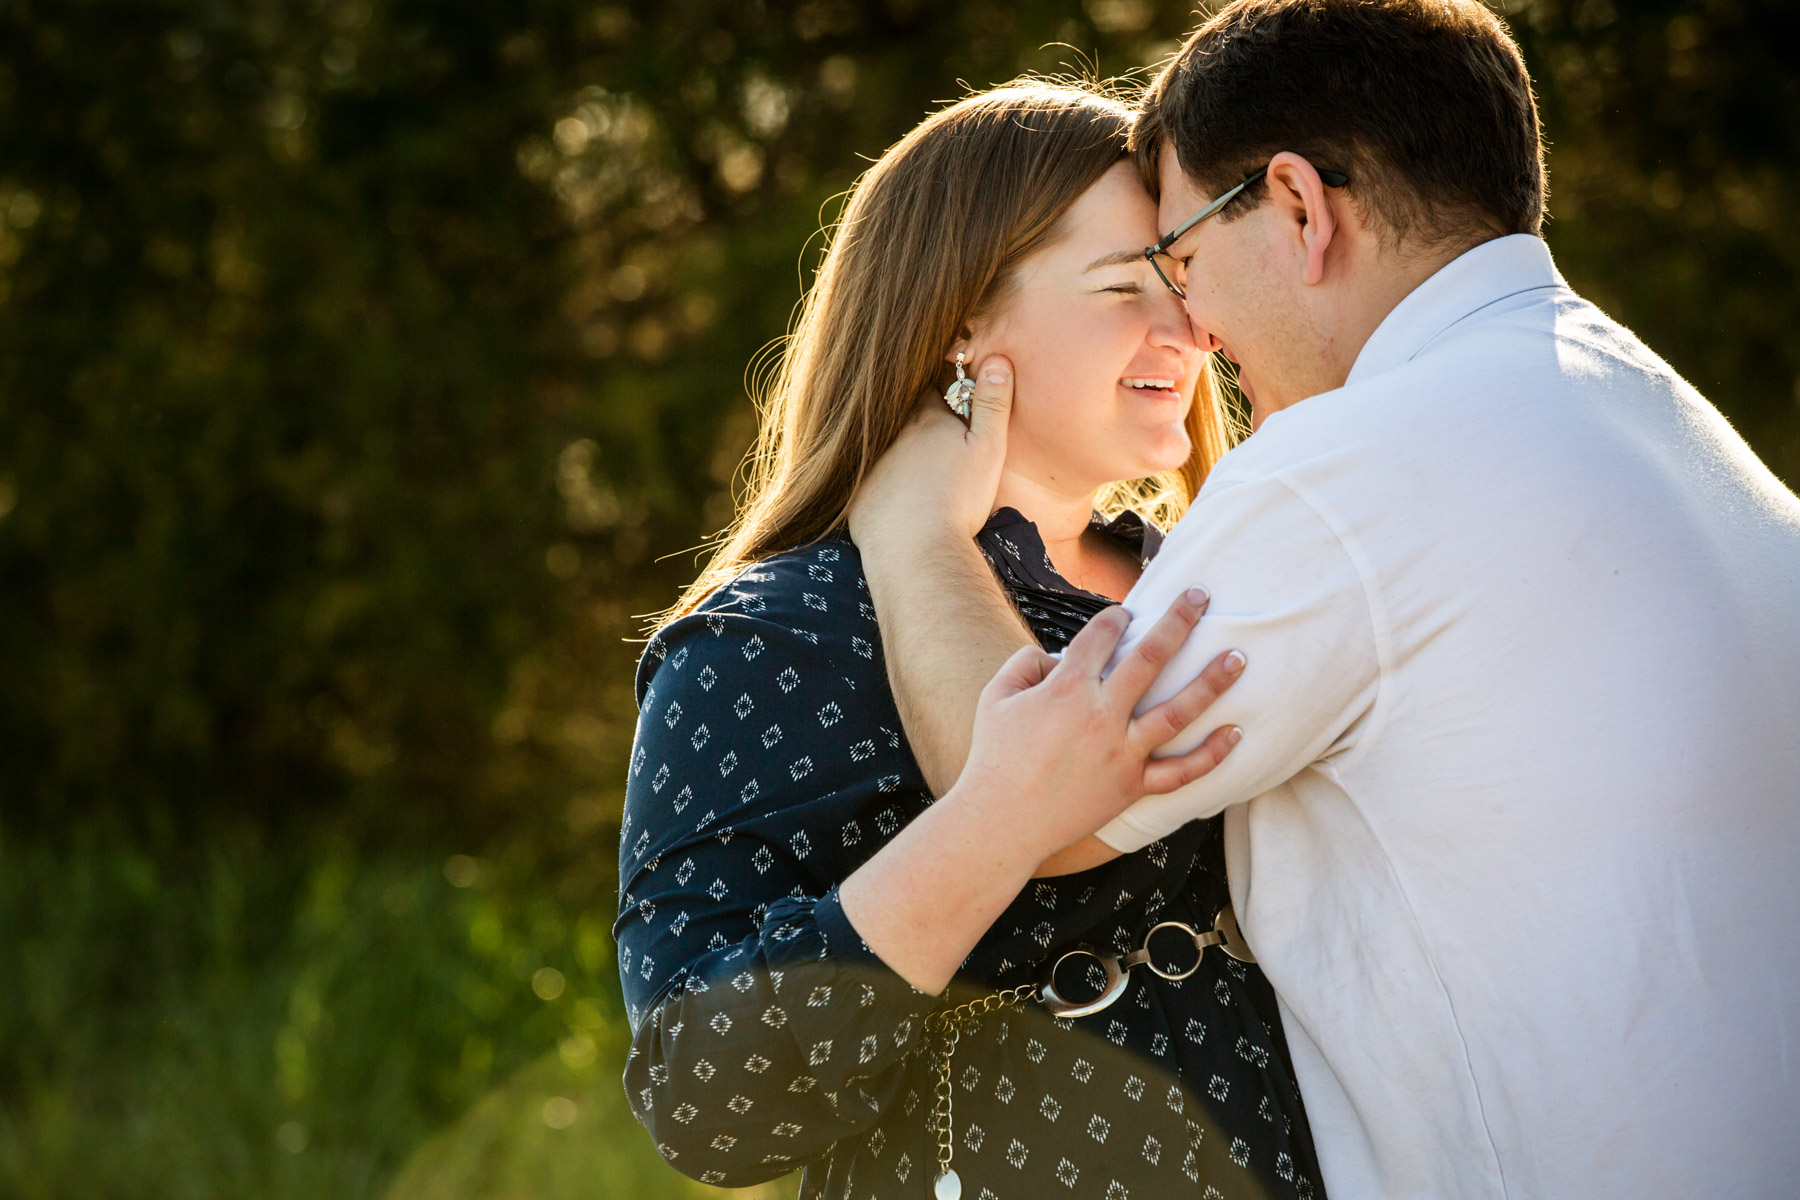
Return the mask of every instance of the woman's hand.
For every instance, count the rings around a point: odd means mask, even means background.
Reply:
[[[1006,358],[996,355],[980,361],[969,422],[966,426],[937,395],[922,396],[916,416],[864,479],[852,500],[849,516],[851,538],[867,556],[891,552],[903,555],[920,540],[946,536],[972,539],[986,523],[993,506],[1006,453],[1006,437],[1012,397],[1013,368]]]
[[[1020,837],[1041,850],[1040,863],[1099,829],[1140,797],[1172,791],[1210,772],[1243,736],[1234,725],[1215,730],[1198,748],[1176,757],[1156,759],[1151,754],[1199,718],[1240,675],[1245,658],[1234,650],[1221,655],[1175,696],[1135,717],[1133,711],[1203,614],[1208,600],[1203,589],[1189,589],[1108,677],[1101,675],[1129,624],[1129,615],[1117,605],[1102,612],[1071,642],[1061,661],[1033,646],[1018,650],[981,694],[967,766],[947,800],[1010,808]]]
[[[940,993],[980,938],[1051,854],[1098,829],[1140,796],[1169,791],[1211,770],[1239,739],[1235,726],[1217,730],[1198,748],[1182,756],[1156,760],[1151,753],[1200,716],[1238,676],[1243,659],[1227,652],[1174,697],[1136,717],[1132,711],[1199,619],[1206,603],[1203,591],[1188,591],[1106,679],[1100,676],[1129,623],[1119,607],[1103,611],[1071,643],[1061,664],[1034,646],[1013,656],[981,694],[968,764],[953,787],[842,883],[838,894],[844,913],[863,940],[890,968],[927,994]]]

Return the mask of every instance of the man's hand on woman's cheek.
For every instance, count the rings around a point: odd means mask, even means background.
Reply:
[[[866,556],[944,537],[973,539],[990,517],[1006,452],[1007,423],[1011,408],[1013,372],[1009,360],[992,355],[979,364],[969,423],[965,425],[935,392],[921,397],[916,415],[864,478],[853,498],[849,516],[851,537]]]

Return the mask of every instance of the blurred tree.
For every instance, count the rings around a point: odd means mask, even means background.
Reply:
[[[519,130],[538,123],[558,84],[551,70],[506,58],[504,10],[476,3],[434,15],[368,5],[84,4],[8,5],[0,147],[12,241],[0,320],[0,433],[14,506],[0,538],[4,598],[6,816],[16,824],[105,808],[153,825],[241,812],[261,823],[362,795],[373,818],[404,807],[464,816],[489,763],[487,729],[510,662],[539,646],[555,615],[555,591],[538,585],[555,520],[545,481],[568,406],[552,385],[569,354],[556,343],[555,209],[510,163]]]
[[[692,568],[646,564],[720,526],[750,421],[743,373],[756,350],[782,329],[806,272],[794,266],[829,198],[963,76],[983,81],[1074,57],[1053,40],[1092,41],[1093,24],[1066,5],[643,4],[89,1],[0,8],[0,605],[0,653],[11,668],[0,694],[0,805],[14,828],[43,827],[102,810],[165,833],[226,816],[277,829],[290,820],[348,819],[383,837],[411,829],[480,839],[567,812],[581,834],[609,816],[631,723],[628,636]],[[1113,34],[1139,44],[1154,15],[1147,4],[1097,4]]]
[[[322,863],[397,852],[432,876],[446,853],[483,847],[530,866],[568,916],[609,907],[614,820],[633,723],[630,635],[693,574],[692,549],[727,519],[732,480],[753,425],[750,364],[784,330],[842,190],[933,105],[1027,69],[1117,72],[1160,60],[1194,24],[1189,0],[633,0],[10,0],[0,4],[0,687],[0,851],[32,868],[0,902],[0,940],[44,986],[0,1015],[0,1169],[56,1150],[71,1191],[109,1192],[126,1171],[82,1148],[116,1139],[117,1114],[167,1097],[265,1089],[240,1106],[245,1129],[287,1111],[281,1043],[173,1083],[186,1049],[145,1050],[144,1030],[176,1027],[237,1046],[294,1023],[280,1003],[237,1004],[230,985],[285,996],[316,967],[304,929]],[[1551,243],[1569,280],[1624,320],[1715,400],[1789,484],[1800,481],[1800,237],[1789,217],[1800,176],[1800,15],[1784,0],[1506,0],[1538,85],[1552,151]],[[432,931],[416,964],[334,994],[336,1060],[312,1084],[299,1122],[338,1157],[336,1192],[367,1195],[408,1147],[485,1085],[487,1065],[441,1080],[443,1047],[497,1044],[487,1064],[520,1064],[587,1027],[519,1019],[510,1001],[412,1010],[410,990],[487,968],[472,927],[467,944]],[[292,1150],[209,1117],[181,1194],[228,1192],[234,1159]],[[250,886],[208,884],[218,854],[271,858]],[[66,860],[80,921],[32,899]],[[334,965],[389,942],[359,933],[327,956]],[[189,978],[239,980],[196,999]],[[228,910],[231,938],[200,933]],[[391,1081],[377,1116],[370,1079]]]
[[[1512,19],[1537,81],[1550,148],[1552,199],[1548,237],[1571,284],[1630,326],[1715,402],[1789,486],[1800,484],[1800,346],[1793,334],[1800,317],[1800,228],[1792,221],[1800,178],[1800,76],[1791,49],[1800,43],[1800,9],[1784,0],[1632,0],[1532,0]]]
[[[672,3],[627,5],[326,0],[298,3],[87,0],[0,9],[0,510],[0,653],[11,668],[0,694],[0,796],[15,825],[101,808],[173,826],[227,812],[264,824],[329,809],[388,833],[419,825],[483,837],[555,810],[590,830],[606,817],[630,723],[625,634],[671,595],[690,564],[648,565],[650,555],[695,545],[728,514],[728,486],[751,422],[743,371],[782,327],[810,266],[819,219],[861,164],[961,85],[1095,57],[1103,68],[1144,62],[1169,48],[1191,20],[1182,5],[1130,0],[1027,4]],[[1781,215],[1799,156],[1800,82],[1783,55],[1800,18],[1769,0],[1615,6],[1606,0],[1531,0],[1513,15],[1541,80],[1555,176],[1551,238],[1572,279],[1635,326],[1720,403],[1788,479],[1800,475],[1793,322],[1800,243]]]

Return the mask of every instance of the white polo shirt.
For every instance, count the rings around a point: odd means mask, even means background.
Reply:
[[[1182,588],[1201,583],[1213,594],[1209,614],[1148,700],[1163,699],[1226,647],[1247,652],[1247,674],[1174,749],[1229,721],[1246,735],[1221,769],[1172,796],[1142,800],[1100,834],[1118,849],[1137,848],[1190,819],[1227,810],[1228,854],[1238,918],[1281,1000],[1296,1070],[1332,1196],[1575,1200],[1800,1196],[1800,505],[1709,404],[1631,334],[1567,289],[1540,239],[1515,235],[1483,244],[1445,267],[1399,305],[1369,340],[1344,387],[1275,414],[1222,462],[1131,596],[1128,649]]]

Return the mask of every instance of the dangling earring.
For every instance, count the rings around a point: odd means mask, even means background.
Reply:
[[[975,381],[967,377],[964,370],[965,352],[958,351],[955,361],[956,378],[950,385],[944,395],[944,399],[949,408],[964,420],[969,420],[972,407],[972,398],[976,388]]]

